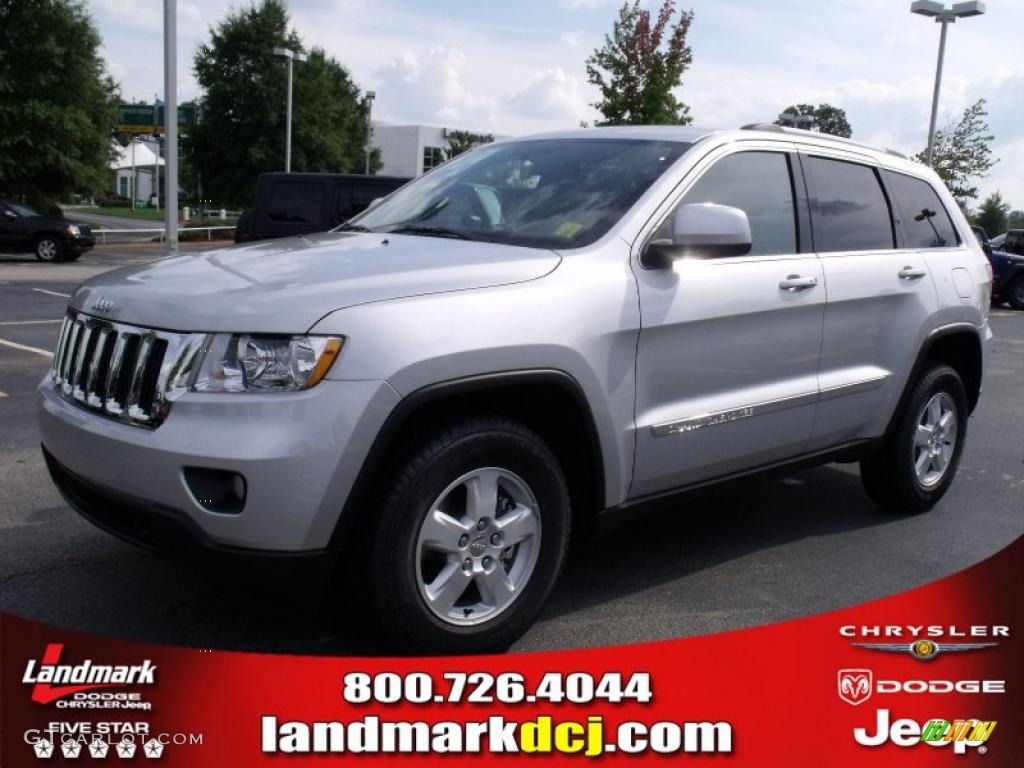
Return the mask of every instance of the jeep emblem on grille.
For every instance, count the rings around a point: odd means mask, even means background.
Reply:
[[[102,314],[107,314],[113,309],[114,305],[113,301],[102,297],[99,297],[91,306],[92,309]]]

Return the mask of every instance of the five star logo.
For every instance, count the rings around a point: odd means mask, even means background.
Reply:
[[[54,746],[52,742],[47,739],[39,739],[33,746],[33,748],[37,758],[42,759],[48,759],[52,757],[54,750]]]
[[[151,739],[144,744],[144,753],[147,758],[157,758],[161,757],[165,745],[155,739]]]
[[[136,750],[136,743],[129,741],[123,741],[118,744],[116,749],[118,757],[128,759],[134,757]]]
[[[109,744],[98,737],[96,737],[89,746],[89,752],[92,758],[104,758],[107,756],[109,749]]]
[[[67,759],[75,759],[79,757],[81,753],[82,745],[76,741],[66,741],[61,746],[63,756]]]

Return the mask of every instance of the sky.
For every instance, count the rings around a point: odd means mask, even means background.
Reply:
[[[510,135],[570,127],[595,119],[596,90],[587,83],[584,61],[611,28],[622,0],[288,0],[293,25],[308,48],[319,46],[346,66],[359,87],[377,92],[373,118],[396,123],[420,123]],[[855,140],[912,154],[926,143],[940,25],[909,12],[910,0],[692,0],[677,5],[696,14],[688,39],[694,60],[676,93],[690,108],[697,127],[727,128],[774,119],[789,104],[827,102],[846,109]],[[978,184],[982,197],[998,189],[1016,209],[1024,209],[1024,58],[1020,54],[1024,28],[1024,0],[988,0],[986,15],[960,20],[949,29],[939,116],[940,127],[978,98],[987,98],[996,167]],[[162,90],[162,3],[158,0],[87,0],[104,41],[103,55],[126,100],[150,100]],[[200,95],[191,70],[192,56],[209,37],[209,28],[248,0],[178,0],[179,101]],[[661,0],[644,0],[643,6],[655,7]]]

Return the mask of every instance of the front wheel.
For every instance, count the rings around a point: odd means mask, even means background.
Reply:
[[[61,261],[63,257],[64,248],[62,243],[56,236],[46,235],[41,237],[36,241],[35,252],[35,256],[39,261],[51,263]]]
[[[882,450],[861,462],[861,477],[867,493],[886,511],[918,513],[931,509],[947,491],[953,480],[959,463],[967,428],[967,401],[965,389],[958,373],[948,365],[934,364],[925,369],[906,404],[891,435],[887,438]]]
[[[374,515],[367,560],[371,601],[388,636],[403,650],[419,653],[477,653],[507,648],[535,621],[558,577],[569,541],[570,512],[567,486],[556,456],[534,432],[516,422],[498,418],[482,418],[463,422],[443,431],[438,437],[425,439],[392,469],[381,488],[381,503],[368,514]]]

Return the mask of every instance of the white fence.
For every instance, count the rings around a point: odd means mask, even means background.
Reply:
[[[164,242],[166,237],[166,228],[111,229],[91,229],[92,234],[96,235],[101,244],[107,244],[107,235],[153,235],[158,236],[160,242]],[[212,231],[228,231],[232,232],[237,228],[233,225],[217,225],[219,226],[179,227],[177,232],[206,232],[207,240],[212,240]],[[155,238],[146,236],[142,241],[120,239],[116,242],[145,242]]]

